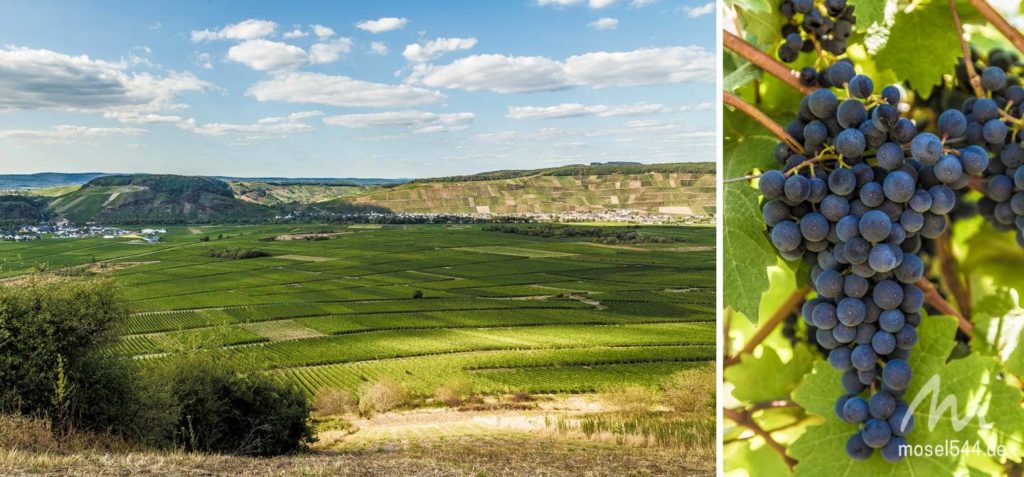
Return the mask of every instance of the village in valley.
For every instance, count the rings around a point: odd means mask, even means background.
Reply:
[[[125,238],[137,239],[146,243],[159,243],[161,234],[166,234],[167,230],[163,228],[147,228],[136,231],[98,225],[89,225],[80,227],[65,219],[61,219],[48,223],[44,222],[34,225],[25,225],[15,230],[0,232],[0,240],[16,242],[38,240],[45,238],[67,239],[80,238],[102,238],[106,239]]]

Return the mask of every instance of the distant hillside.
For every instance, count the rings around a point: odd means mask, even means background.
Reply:
[[[350,182],[335,181],[319,182],[308,181],[304,182],[262,182],[243,181],[239,182],[229,182],[230,187],[239,199],[256,204],[267,206],[274,206],[292,204],[314,204],[344,197],[364,190],[363,186]]]
[[[343,205],[360,205],[382,207],[396,212],[441,213],[483,213],[496,214],[595,212],[620,209],[680,215],[713,214],[715,205],[715,165],[710,162],[648,165],[616,164],[564,167],[526,171],[498,171],[474,175],[421,179],[397,186],[377,188],[336,201]]]
[[[113,224],[147,224],[158,223],[167,224],[190,223],[232,223],[261,221],[274,216],[273,209],[246,202],[235,197],[235,193],[227,183],[213,178],[165,175],[117,175],[97,178],[84,185],[78,190],[59,197],[49,204],[49,210],[58,216],[67,218],[77,223],[98,222]]]
[[[0,190],[5,190],[73,186],[82,185],[98,177],[109,175],[102,173],[38,173],[36,174],[0,174]]]
[[[409,181],[405,179],[367,178],[295,178],[273,177],[250,177],[246,178],[240,177],[216,176],[215,178],[231,183],[236,182],[257,183],[298,184],[308,184],[312,183],[317,184],[350,185],[364,186],[391,185],[403,183]]]
[[[19,225],[38,221],[46,216],[47,200],[43,198],[32,197],[19,195],[0,195],[0,227],[6,226]]]

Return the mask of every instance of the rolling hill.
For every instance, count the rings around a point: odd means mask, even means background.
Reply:
[[[382,207],[397,212],[437,212],[470,214],[475,213],[503,214],[593,212],[627,209],[652,213],[679,215],[712,215],[715,207],[715,169],[712,163],[680,163],[682,164],[573,166],[527,171],[498,171],[475,175],[416,180],[398,186],[374,188],[338,201],[346,204]]]
[[[213,178],[164,175],[118,175],[96,178],[75,191],[57,198],[49,204],[49,210],[56,215],[78,223],[97,222],[113,224],[137,224],[224,223],[255,222],[274,217],[273,209],[244,201],[236,197],[234,191],[224,182]]]
[[[95,178],[79,188],[54,198],[46,210],[50,215],[66,218],[78,223],[96,222],[110,224],[249,223],[266,221],[292,210],[345,213],[364,211],[415,213],[506,215],[548,213],[593,213],[621,210],[650,214],[688,215],[713,215],[715,211],[715,182],[714,165],[710,163],[578,165],[534,170],[513,170],[366,185],[366,181],[353,181],[336,179],[310,180],[266,180],[250,179],[225,181],[220,178],[164,175],[109,175]],[[28,213],[24,205],[18,205],[18,219]]]

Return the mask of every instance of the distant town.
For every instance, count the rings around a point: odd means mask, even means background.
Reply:
[[[39,240],[44,237],[65,239],[84,238],[102,238],[106,239],[125,238],[133,238],[148,243],[156,243],[160,241],[160,235],[168,233],[166,229],[147,228],[135,231],[114,227],[109,227],[94,225],[79,227],[64,218],[47,223],[32,225],[25,225],[13,231],[4,232],[0,236],[1,240],[19,242],[24,241]]]

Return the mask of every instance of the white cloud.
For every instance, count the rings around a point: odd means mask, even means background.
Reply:
[[[389,52],[387,45],[382,42],[370,42],[370,51],[375,54],[380,55],[387,55]]]
[[[294,72],[281,75],[253,84],[246,93],[260,101],[279,101],[295,103],[312,103],[346,107],[399,107],[420,105],[438,102],[445,97],[439,92],[407,85],[394,85],[356,80],[349,77],[303,72]]]
[[[155,114],[151,113],[143,113],[123,111],[112,111],[103,113],[104,118],[115,119],[122,123],[135,124],[172,124],[177,123],[183,120],[181,116]]]
[[[311,48],[309,54],[309,62],[315,64],[330,63],[336,61],[344,55],[351,51],[352,45],[352,40],[346,37],[342,37],[328,42],[314,44]]]
[[[322,40],[331,37],[335,35],[335,31],[328,27],[321,25],[317,24],[312,26],[313,33]]]
[[[594,52],[570,57],[561,62],[543,57],[516,57],[501,55],[476,55],[460,59],[446,65],[421,64],[416,66],[405,82],[436,88],[461,89],[471,91],[487,90],[502,93],[514,93],[557,90],[575,86],[607,87],[678,83],[688,81],[713,82],[715,73],[714,54],[698,46],[683,47],[652,48],[621,52]]]
[[[209,70],[213,68],[212,58],[209,53],[201,52],[194,52],[193,54],[195,61],[196,66],[200,68]]]
[[[206,90],[211,86],[190,73],[171,72],[162,77],[146,73],[128,72],[129,65],[124,62],[115,63],[93,59],[85,55],[72,56],[48,50],[22,48],[10,46],[0,49],[0,110],[27,109],[98,110],[115,110],[152,111],[175,106],[174,101],[181,92]]]
[[[684,7],[683,10],[684,13],[691,18],[696,18],[714,13],[715,6],[716,6],[715,2],[709,2],[696,7]]]
[[[704,102],[694,105],[687,105],[680,108],[679,110],[684,112],[691,111],[708,111],[714,109],[714,104],[710,102]]]
[[[285,32],[282,36],[286,39],[290,39],[301,38],[309,35],[308,33],[303,31],[297,28],[291,31]]]
[[[214,40],[250,40],[267,36],[273,34],[277,26],[275,22],[263,20],[249,19],[238,23],[226,26],[217,31],[205,30],[191,32],[191,38],[192,42],[200,42]]]
[[[308,132],[315,129],[310,125],[300,121],[306,119],[323,116],[323,111],[302,111],[293,113],[287,116],[263,118],[252,124],[209,123],[199,125],[193,118],[177,123],[181,129],[198,134],[210,136],[239,136],[249,139],[260,139],[280,137],[285,137],[290,134]]]
[[[617,28],[619,21],[617,18],[604,17],[589,23],[588,26],[593,29],[600,30],[612,30]]]
[[[28,129],[12,130],[0,130],[0,138],[37,142],[66,142],[78,139],[103,137],[108,136],[136,136],[146,133],[146,129],[134,128],[100,128],[66,125],[59,125],[47,130],[43,129],[33,130]]]
[[[475,46],[477,42],[476,38],[437,38],[424,44],[410,44],[406,46],[403,55],[408,61],[417,62],[425,62],[439,57],[445,53],[453,51],[470,49]]]
[[[715,77],[715,55],[698,46],[655,48],[642,49],[625,52],[596,52],[573,56],[564,61],[565,73],[573,83],[589,85],[596,88],[619,86],[678,83],[689,81],[713,82]]]
[[[631,0],[630,6],[634,8],[640,8],[648,6],[658,2],[658,0]]]
[[[563,7],[576,5],[581,4],[585,1],[583,0],[537,0],[537,4],[540,6],[550,6]]]
[[[590,9],[602,9],[610,6],[617,2],[615,0],[589,0],[588,4]]]
[[[376,34],[404,28],[408,22],[407,18],[384,17],[377,20],[369,20],[363,21],[357,24],[357,28]]]
[[[373,128],[411,128],[416,133],[426,133],[462,130],[467,128],[475,119],[475,114],[466,112],[462,113],[438,114],[421,111],[409,110],[402,111],[356,114],[351,114],[325,117],[323,121],[328,125],[362,129]]]
[[[259,39],[261,40],[250,40],[231,47],[228,51],[227,59],[246,65],[253,69],[263,71],[271,70],[294,69],[306,63],[308,59],[307,53],[301,48],[289,44]]]
[[[600,105],[586,105],[578,103],[564,103],[555,106],[539,107],[535,106],[509,107],[506,117],[510,119],[552,119],[591,116],[608,117],[629,116],[665,113],[672,112],[670,108],[660,104],[638,103],[614,106]]]

